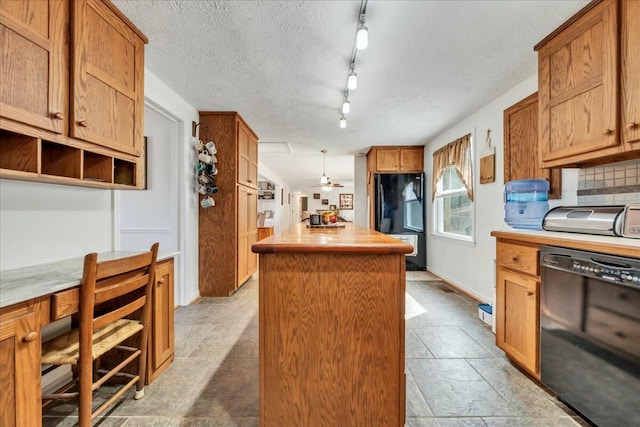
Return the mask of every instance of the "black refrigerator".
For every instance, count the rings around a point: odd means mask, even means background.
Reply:
[[[396,237],[414,246],[414,252],[406,256],[406,270],[426,270],[425,205],[425,196],[424,173],[407,173],[405,174],[375,174],[375,230]]]

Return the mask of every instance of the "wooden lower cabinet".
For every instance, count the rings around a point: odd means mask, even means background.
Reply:
[[[155,380],[173,361],[175,352],[174,331],[174,262],[172,258],[158,263],[156,267],[155,283],[152,295],[152,313],[147,362],[146,383],[148,384]]]
[[[41,364],[40,307],[39,300],[35,299],[0,309],[0,424],[4,427],[21,427],[25,426],[36,427],[41,426]]]
[[[264,239],[273,235],[274,231],[273,227],[258,227],[258,232],[257,241]]]
[[[539,278],[529,276],[525,274],[499,267],[497,271],[496,302],[496,344],[512,359],[534,376],[539,378],[539,295],[540,283]]]

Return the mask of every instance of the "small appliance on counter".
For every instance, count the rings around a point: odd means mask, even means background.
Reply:
[[[505,222],[510,226],[514,228],[529,229],[541,229],[542,222],[543,218],[549,209],[548,199],[549,185],[548,181],[541,179],[535,179],[533,180],[519,180],[507,182],[504,187],[505,213]]]
[[[640,238],[640,205],[613,205],[609,206],[562,206],[551,209],[545,216],[543,220],[543,229],[547,231],[555,231],[602,235],[636,238]]]

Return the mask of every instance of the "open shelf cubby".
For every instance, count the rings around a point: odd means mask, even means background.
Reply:
[[[80,149],[48,141],[42,140],[41,157],[42,161],[41,174],[81,179],[81,157],[82,153]]]
[[[132,186],[136,186],[136,164],[122,159],[114,158],[114,183],[123,185]]]
[[[83,178],[85,180],[102,182],[111,183],[114,167],[114,161],[112,157],[99,154],[88,151],[84,151]]]
[[[5,169],[24,172],[37,173],[37,157],[38,139],[34,137],[18,134],[0,129],[0,169]]]

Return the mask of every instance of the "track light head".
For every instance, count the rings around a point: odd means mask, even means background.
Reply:
[[[346,118],[343,116],[342,115],[339,122],[340,128],[346,128],[347,126]]]
[[[360,22],[357,30],[356,37],[356,45],[357,49],[362,50],[366,49],[368,46],[368,29],[365,25],[365,15],[361,13],[360,18]]]

